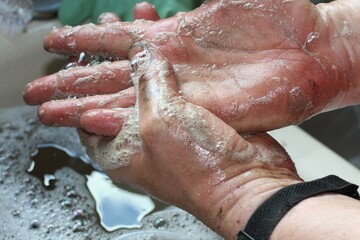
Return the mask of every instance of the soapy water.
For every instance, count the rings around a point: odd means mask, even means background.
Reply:
[[[55,190],[57,178],[56,180],[55,172],[63,167],[67,167],[86,177],[87,180],[86,185],[94,199],[96,203],[96,209],[100,219],[101,226],[108,231],[114,231],[121,228],[140,228],[143,217],[153,211],[155,207],[155,203],[150,198],[146,196],[124,190],[114,185],[108,177],[94,168],[85,157],[79,157],[76,153],[72,152],[61,146],[54,144],[40,144],[31,155],[31,163],[27,171],[30,175],[34,176],[41,180],[46,190]],[[76,197],[76,192],[69,190],[66,195],[69,197]],[[64,205],[69,204],[64,201]]]
[[[77,158],[75,154],[65,148],[55,144],[39,144],[35,150],[35,151],[31,153],[31,163],[27,171],[31,175],[35,176],[41,180],[45,189],[49,190],[53,190],[56,185],[56,180],[55,173],[57,170],[67,166],[71,168],[80,174],[88,176],[91,172],[95,170],[93,166],[90,165],[80,158]]]
[[[69,56],[68,59],[68,63],[64,66],[63,67],[64,70],[69,69],[75,67],[79,67],[90,66],[102,63],[103,62],[111,62],[121,60],[121,59],[114,56],[103,56],[93,55],[88,53],[82,52],[78,54]]]

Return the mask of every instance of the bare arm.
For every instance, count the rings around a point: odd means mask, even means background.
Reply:
[[[306,199],[292,209],[280,222],[273,232],[271,239],[274,240],[305,240],[309,239],[326,240],[337,239],[335,240],[350,239],[358,239],[360,235],[360,231],[359,227],[360,221],[360,202],[349,197],[335,194],[328,194]]]

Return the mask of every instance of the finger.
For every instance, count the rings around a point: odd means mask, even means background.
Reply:
[[[146,2],[142,2],[137,4],[136,4],[133,11],[134,17],[135,20],[140,19],[155,21],[161,20],[160,19],[160,17],[156,9],[152,4]]]
[[[107,12],[108,13],[103,13],[99,16],[98,20],[98,24],[103,24],[110,23],[121,22],[121,18],[118,16],[116,14]]]
[[[87,52],[104,56],[108,55],[126,58],[128,49],[137,39],[143,32],[147,25],[146,22],[133,23],[125,22],[123,23],[114,23],[98,25],[90,24],[74,27],[67,26],[61,29],[57,29],[55,30],[44,38],[44,47],[47,51],[64,54],[70,54],[82,52]]]
[[[80,122],[81,127],[88,132],[104,136],[114,137],[118,135],[122,128],[124,123],[128,118],[133,111],[134,110],[128,109],[96,109],[87,111],[81,115]]]
[[[23,95],[25,102],[30,105],[37,105],[50,100],[63,99],[72,96],[80,97],[85,96],[101,94],[110,94],[118,92],[131,86],[130,75],[131,69],[128,61],[118,61],[114,62],[105,62],[101,64],[89,67],[76,67],[61,71],[55,74],[43,77],[28,84],[25,88]]]
[[[41,122],[46,125],[53,126],[60,126],[79,127],[81,114],[88,110],[95,109],[127,108],[133,106],[135,102],[134,92],[133,87],[115,94],[107,95],[100,95],[76,99],[72,99],[53,101],[47,102],[41,105],[38,111],[38,116]]]
[[[138,83],[136,77],[133,78],[135,87],[137,84],[137,98],[140,114],[140,118],[148,116],[147,112],[154,106],[161,108],[160,104],[166,105],[172,102],[173,100],[181,98],[178,92],[178,88],[177,81],[174,70],[165,58],[154,52],[149,51],[149,46],[144,45],[143,50],[135,55],[131,61],[131,65],[139,77]]]

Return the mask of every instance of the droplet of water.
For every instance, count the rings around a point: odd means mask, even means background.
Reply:
[[[216,145],[216,147],[217,151],[221,151],[224,147],[224,142],[223,141],[219,141]]]
[[[18,210],[14,210],[12,213],[13,216],[15,217],[19,217],[20,215],[20,211]]]
[[[85,230],[84,226],[80,225],[82,224],[77,223],[73,226],[72,231],[75,232],[83,232]]]
[[[36,199],[31,200],[31,204],[32,206],[36,206],[39,202],[39,200],[35,198]]]
[[[320,33],[318,32],[312,32],[308,34],[306,41],[306,43],[311,43],[313,40],[318,39],[319,39],[320,35]]]
[[[27,190],[26,195],[30,197],[34,197],[35,195],[36,194],[32,191],[28,191]]]
[[[163,230],[167,229],[168,225],[169,225],[168,221],[163,218],[160,217],[160,218],[155,219],[153,223],[153,224],[156,229]]]
[[[67,69],[74,68],[72,67],[77,67],[77,64],[74,62],[69,62],[71,63],[67,63],[65,66],[64,65],[62,69],[66,70]]]
[[[64,208],[71,208],[72,204],[71,201],[70,201],[67,199],[62,199],[60,202],[61,207]]]
[[[69,33],[64,36],[64,40],[65,44],[66,44],[70,47],[74,47],[75,43],[75,34],[71,32]]]
[[[31,182],[32,181],[28,178],[25,178],[23,181],[23,183],[27,184]]]
[[[315,41],[313,40],[316,40],[320,38],[320,33],[318,32],[310,32],[307,37],[303,46],[304,49],[309,50],[308,48],[310,44],[311,44]]]
[[[81,209],[76,209],[73,213],[72,219],[75,220],[83,220],[87,218],[87,215],[85,211]]]
[[[77,192],[75,190],[71,190],[66,193],[66,197],[73,198],[77,198],[79,196]]]
[[[36,229],[40,228],[40,222],[37,220],[32,220],[30,224],[31,229]]]
[[[93,57],[89,54],[82,52],[77,55],[70,56],[68,59],[68,63],[61,69],[67,69],[75,67],[84,66],[90,65],[93,60]]]
[[[51,224],[47,226],[47,230],[46,233],[49,233],[53,231],[54,230],[54,226]]]

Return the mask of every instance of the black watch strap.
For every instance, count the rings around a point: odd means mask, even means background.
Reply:
[[[358,186],[350,183],[334,175],[331,175],[326,177],[312,181],[291,185],[280,190],[263,203],[253,214],[247,224],[244,230],[239,232],[237,240],[268,240],[273,230],[286,213],[299,202],[314,195],[331,192],[348,196],[359,200],[359,193],[357,192]]]

